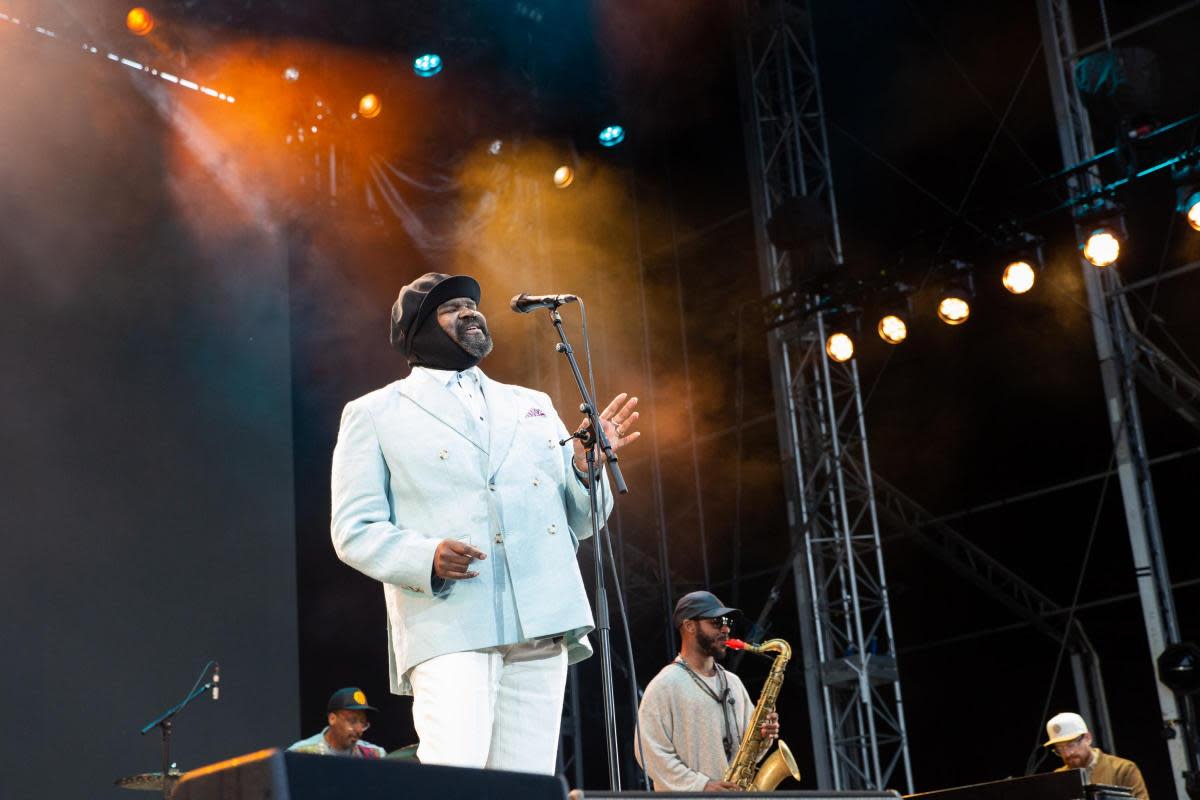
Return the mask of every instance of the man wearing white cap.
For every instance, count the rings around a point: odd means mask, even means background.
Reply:
[[[1065,764],[1056,771],[1084,769],[1086,783],[1111,785],[1128,788],[1137,800],[1148,800],[1148,795],[1141,772],[1134,762],[1102,752],[1099,748],[1092,746],[1092,737],[1082,717],[1077,713],[1065,712],[1056,715],[1049,720],[1046,726],[1048,740],[1043,746],[1052,748]]]

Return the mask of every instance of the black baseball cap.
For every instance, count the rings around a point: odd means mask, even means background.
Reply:
[[[377,711],[377,709],[367,704],[367,699],[365,693],[357,687],[347,687],[338,690],[331,695],[327,705],[327,712],[334,712],[342,709],[372,711]]]
[[[678,600],[673,616],[674,625],[678,627],[685,620],[709,618],[742,614],[741,609],[726,607],[713,593],[706,591],[695,591],[685,595]]]

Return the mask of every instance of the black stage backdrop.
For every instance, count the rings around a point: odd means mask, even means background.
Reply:
[[[0,114],[0,328],[0,439],[3,451],[0,589],[4,731],[0,759],[0,798],[122,798],[113,779],[159,768],[157,733],[139,736],[140,727],[183,697],[208,659],[220,660],[223,691],[219,702],[200,697],[176,721],[173,757],[185,769],[268,745],[287,744],[299,735],[297,636],[286,254],[283,237],[247,220],[246,203],[212,181],[161,114],[128,69],[7,28],[0,32],[0,66],[7,78]]]

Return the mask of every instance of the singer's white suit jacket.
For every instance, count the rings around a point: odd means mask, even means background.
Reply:
[[[595,626],[575,556],[579,540],[592,535],[587,490],[571,468],[571,447],[558,445],[567,432],[546,394],[497,382],[479,373],[489,416],[487,442],[472,422],[465,405],[430,373],[418,368],[408,377],[355,400],[345,407],[333,459],[331,532],[338,558],[383,584],[387,609],[392,692],[411,695],[408,670],[433,656],[562,635],[571,663],[591,655],[586,635]],[[435,548],[445,538],[463,539],[489,556],[471,565],[480,575],[463,581],[444,581],[431,575]],[[601,519],[606,519],[612,504],[606,478],[602,483]],[[514,612],[519,622],[518,636],[512,636]]]

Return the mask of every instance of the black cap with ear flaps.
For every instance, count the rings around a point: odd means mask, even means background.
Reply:
[[[431,272],[423,275],[402,288],[392,308],[391,317],[390,340],[392,347],[407,356],[412,356],[412,341],[426,320],[435,313],[439,305],[449,300],[465,296],[479,303],[481,296],[481,289],[476,279],[463,275],[453,276],[441,273]]]

